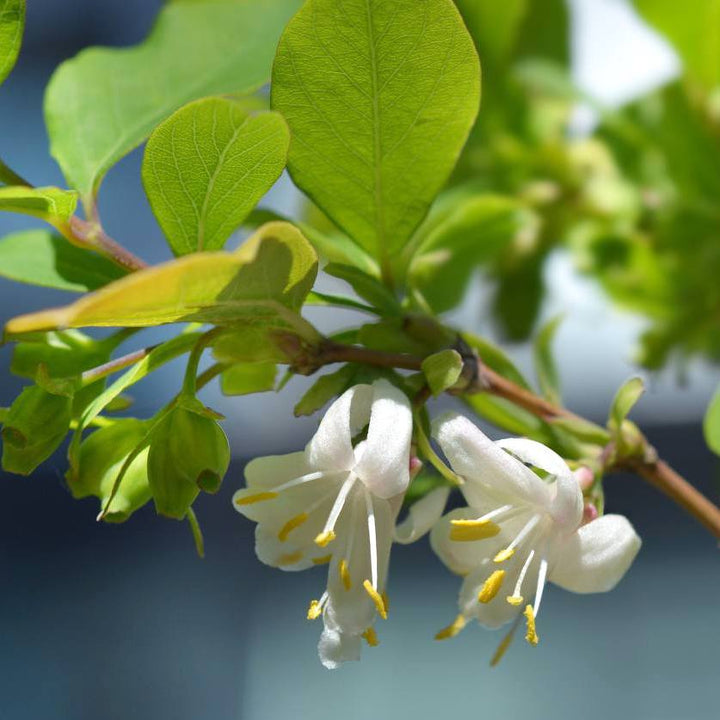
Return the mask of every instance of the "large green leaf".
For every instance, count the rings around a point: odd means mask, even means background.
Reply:
[[[250,92],[268,81],[276,42],[284,26],[300,5],[300,0],[263,0],[262,7],[254,0],[174,0],[162,10],[152,33],[144,43],[129,49],[91,48],[60,66],[48,85],[45,101],[45,112],[52,153],[59,163],[70,185],[78,189],[85,198],[95,192],[108,168],[145,140],[156,125],[185,103],[209,95]]]
[[[77,205],[77,193],[60,189],[55,187],[33,188],[22,186],[0,187],[0,211],[19,213],[39,218],[45,221],[61,230],[65,228]]]
[[[0,84],[5,80],[13,68],[17,59],[21,45],[25,21],[25,0],[0,0]]]
[[[656,28],[668,38],[680,55],[685,65],[686,72],[710,89],[720,85],[720,0],[695,0],[686,4],[673,0],[634,0],[635,4],[642,15]]]
[[[237,229],[264,194],[271,188],[285,167],[289,142],[289,132],[283,118],[277,113],[262,113],[250,117],[239,103],[223,98],[206,98],[189,104],[176,112],[153,132],[146,147],[142,171],[144,187],[154,213],[176,255],[221,249],[233,231]]]
[[[15,281],[73,292],[85,292],[97,289],[124,276],[125,272],[109,260],[91,252],[82,250],[72,245],[66,240],[46,230],[30,230],[12,234],[0,240],[0,275]]]
[[[380,259],[386,276],[391,272],[393,254],[403,247],[425,215],[429,206],[451,172],[477,114],[481,77],[474,45],[452,0],[309,0],[289,25],[280,42],[273,73],[272,105],[285,115],[292,132],[288,167],[295,181],[340,228]]]
[[[15,318],[7,324],[6,333],[13,334],[70,327],[105,326],[140,327],[180,321],[192,321],[228,324],[243,322],[267,323],[272,322],[303,322],[294,312],[299,310],[312,286],[317,272],[317,257],[313,248],[297,229],[287,223],[271,223],[259,229],[236,253],[198,253],[134,273],[67,306]]]

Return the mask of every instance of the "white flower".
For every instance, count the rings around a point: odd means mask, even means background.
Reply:
[[[256,553],[263,563],[286,570],[300,570],[330,562],[327,590],[309,605],[308,619],[323,616],[325,628],[319,644],[320,660],[331,669],[346,660],[359,658],[362,637],[372,646],[378,643],[372,626],[377,615],[387,617],[387,601],[384,591],[395,520],[408,485],[412,416],[407,396],[383,379],[371,385],[357,385],[346,392],[331,405],[304,452],[254,459],[245,469],[247,488],[234,493],[233,504],[239,512],[258,523],[256,530]],[[353,447],[353,438],[367,426],[367,438]]]
[[[493,442],[464,417],[451,414],[437,424],[435,434],[454,471],[465,480],[462,490],[469,507],[449,512],[433,529],[431,539],[433,549],[450,569],[465,577],[459,597],[460,615],[452,625],[439,633],[439,639],[457,634],[467,619],[475,617],[484,626],[495,628],[520,617],[521,607],[527,623],[526,640],[534,646],[539,641],[535,625],[546,580],[578,594],[611,590],[628,570],[642,543],[628,520],[621,515],[606,515],[583,525],[583,497],[578,481],[561,457],[540,443],[525,439],[510,439]],[[532,465],[548,474],[543,480],[527,466]]]

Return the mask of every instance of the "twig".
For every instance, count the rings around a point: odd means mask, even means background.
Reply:
[[[70,241],[80,246],[94,250],[107,257],[121,267],[132,272],[148,267],[146,263],[107,235],[100,225],[96,223],[90,223],[76,216],[72,216],[67,226]]]

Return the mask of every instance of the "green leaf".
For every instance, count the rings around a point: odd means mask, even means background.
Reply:
[[[462,333],[462,338],[470,347],[476,351],[481,361],[490,368],[505,378],[517,384],[526,389],[530,389],[530,385],[512,361],[501,348],[485,338],[469,333]]]
[[[542,394],[546,399],[555,404],[561,404],[561,396],[559,378],[552,347],[556,333],[565,316],[559,315],[551,320],[540,329],[534,342],[533,349],[535,368]]]
[[[25,22],[25,0],[0,0],[0,85],[5,80],[15,65],[21,46]]]
[[[399,315],[401,311],[400,305],[391,291],[376,278],[355,267],[334,263],[330,263],[323,268],[324,272],[332,276],[345,281],[354,289],[358,296],[366,300],[374,307],[382,311],[387,315]]]
[[[324,375],[317,380],[306,392],[295,406],[294,411],[296,417],[311,415],[321,408],[332,399],[341,394],[350,386],[357,372],[357,368],[352,365],[346,365],[335,372]]]
[[[479,63],[472,41],[452,0],[345,0],[309,0],[288,26],[281,39],[273,71],[272,105],[286,117],[292,133],[288,167],[295,181],[338,226],[381,261],[385,275],[390,273],[394,254],[403,247],[425,215],[433,199],[448,178],[477,115],[480,89]]]
[[[219,336],[212,344],[213,355],[218,362],[230,364],[245,363],[280,363],[287,362],[288,358],[275,341],[273,335],[274,331],[272,327],[248,325],[235,328]]]
[[[29,475],[56,450],[67,434],[71,418],[71,398],[50,393],[36,385],[24,389],[9,409],[2,431],[3,446],[2,467],[5,471],[23,475]]]
[[[277,373],[277,365],[273,363],[260,363],[237,364],[224,371],[221,376],[221,386],[223,394],[231,396],[237,396],[274,390]]]
[[[643,393],[645,389],[643,380],[639,377],[634,377],[625,382],[617,392],[610,409],[610,422],[616,428],[620,428],[623,422],[626,418]]]
[[[24,186],[10,186],[0,188],[0,211],[19,213],[39,218],[61,230],[65,228],[69,220],[74,213],[77,205],[77,193],[53,187],[39,188],[32,188]]]
[[[496,397],[483,393],[472,395],[465,395],[461,398],[468,405],[480,416],[494,425],[508,432],[549,444],[553,437],[548,431],[546,423],[530,413],[503,398]]]
[[[667,37],[681,56],[688,74],[701,82],[708,90],[720,85],[720,0],[697,0],[686,6],[674,0],[634,0],[636,7],[646,20]]]
[[[424,359],[422,363],[422,370],[433,395],[438,396],[456,384],[459,379],[463,369],[463,360],[460,354],[456,350],[448,349],[429,356]]]
[[[67,306],[15,318],[6,325],[6,333],[13,334],[70,327],[107,326],[139,327],[184,321],[230,324],[243,322],[270,323],[289,323],[309,333],[311,327],[296,314],[312,286],[317,272],[316,252],[298,230],[289,224],[271,223],[260,229],[234,253],[197,253],[134,273]]]
[[[577,441],[599,445],[605,445],[611,440],[610,435],[606,429],[596,424],[581,418],[556,417],[550,420],[550,425],[554,428],[559,429],[572,436]]]
[[[418,289],[435,312],[444,312],[456,306],[462,299],[473,271],[480,265],[496,257],[507,246],[522,236],[532,240],[539,228],[537,215],[515,199],[492,195],[479,195],[461,198],[454,209],[446,213],[445,218],[435,225],[419,246],[411,262],[408,279],[411,286]]]
[[[124,276],[126,272],[109,260],[89,251],[82,250],[72,245],[66,240],[46,230],[30,230],[12,234],[0,240],[0,276],[19,282],[73,292],[85,292],[98,289]]]
[[[709,448],[715,453],[720,455],[720,389],[717,389],[708,407],[704,418],[703,425],[704,437]]]
[[[189,104],[177,111],[153,132],[146,147],[142,170],[143,183],[153,211],[175,254],[182,255],[199,251],[219,250],[280,176],[285,166],[289,141],[289,132],[283,118],[277,113],[262,113],[249,117],[240,104],[224,98],[206,98]]]
[[[184,104],[207,95],[251,92],[268,82],[276,43],[283,27],[300,5],[300,0],[263,0],[261,11],[254,0],[175,0],[163,7],[153,31],[146,41],[132,48],[90,48],[61,65],[50,80],[45,96],[45,114],[53,155],[59,163],[70,185],[79,190],[84,199],[91,199],[110,167],[147,138],[155,126]]]

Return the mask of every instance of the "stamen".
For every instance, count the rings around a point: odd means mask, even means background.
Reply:
[[[367,489],[363,487],[364,491],[366,506],[368,529],[370,557],[372,585],[372,588],[377,596],[378,576],[378,564],[377,541],[375,515],[371,496]]]
[[[312,559],[313,564],[316,565],[321,565],[326,564],[330,562],[332,558],[332,553],[327,555],[315,558]]]
[[[334,527],[356,480],[356,476],[350,473],[340,489],[323,530],[315,539],[317,545],[324,547],[335,538]]]
[[[378,612],[383,619],[387,619],[387,606],[386,606],[382,595],[378,593],[374,586],[366,579],[363,583],[364,588],[372,600]]]
[[[435,640],[443,640],[454,637],[460,633],[466,624],[466,618],[460,613],[453,622],[453,623],[439,631],[435,636]]]
[[[375,647],[379,645],[379,641],[376,633],[373,627],[368,627],[365,631],[361,636],[366,640],[367,644],[371,647]]]
[[[525,609],[524,613],[523,613],[526,619],[526,634],[525,638],[528,643],[534,646],[538,645],[539,639],[536,631],[535,620],[535,615],[532,606],[528,604]]]
[[[274,488],[275,493],[280,493],[291,488],[310,482],[320,479],[328,478],[334,476],[338,476],[346,473],[348,471],[316,471],[293,479]]]
[[[506,574],[504,570],[496,570],[486,579],[478,595],[478,601],[482,603],[488,603],[496,596],[500,589],[504,578]]]
[[[533,609],[533,613],[536,618],[538,615],[545,585],[548,566],[547,560],[543,557],[541,560],[538,575],[538,580]]]
[[[476,541],[485,539],[496,536],[500,531],[500,527],[495,523],[490,520],[451,520],[450,540],[461,542]]]
[[[380,595],[384,605],[386,613],[389,613],[389,598],[385,590],[383,590]]]
[[[278,560],[278,565],[283,566],[292,565],[298,563],[303,557],[303,552],[299,550],[291,554],[282,555]]]
[[[352,588],[352,583],[348,567],[348,562],[343,558],[339,563],[339,571],[341,579],[346,591],[348,591]]]
[[[527,572],[535,554],[535,550],[531,550],[520,572],[512,595],[507,597],[507,602],[514,606],[518,606],[522,604],[523,600],[521,593],[522,585]]]
[[[325,591],[319,600],[312,600],[308,609],[307,616],[307,620],[315,620],[322,614],[323,610],[328,598],[328,593],[329,592]]]
[[[522,614],[518,614],[510,629],[498,646],[490,662],[491,667],[495,667],[501,660],[512,642]]]
[[[540,515],[537,514],[532,516],[520,531],[516,537],[507,548],[499,552],[494,558],[494,562],[500,563],[505,561],[514,555],[516,549],[537,525],[540,520]]]
[[[241,506],[248,505],[273,499],[278,496],[278,492],[271,492],[262,492],[239,498],[235,501],[236,505]]]
[[[300,526],[308,520],[308,513],[303,512],[292,518],[286,522],[278,533],[278,539],[282,542],[287,541],[290,532]]]

